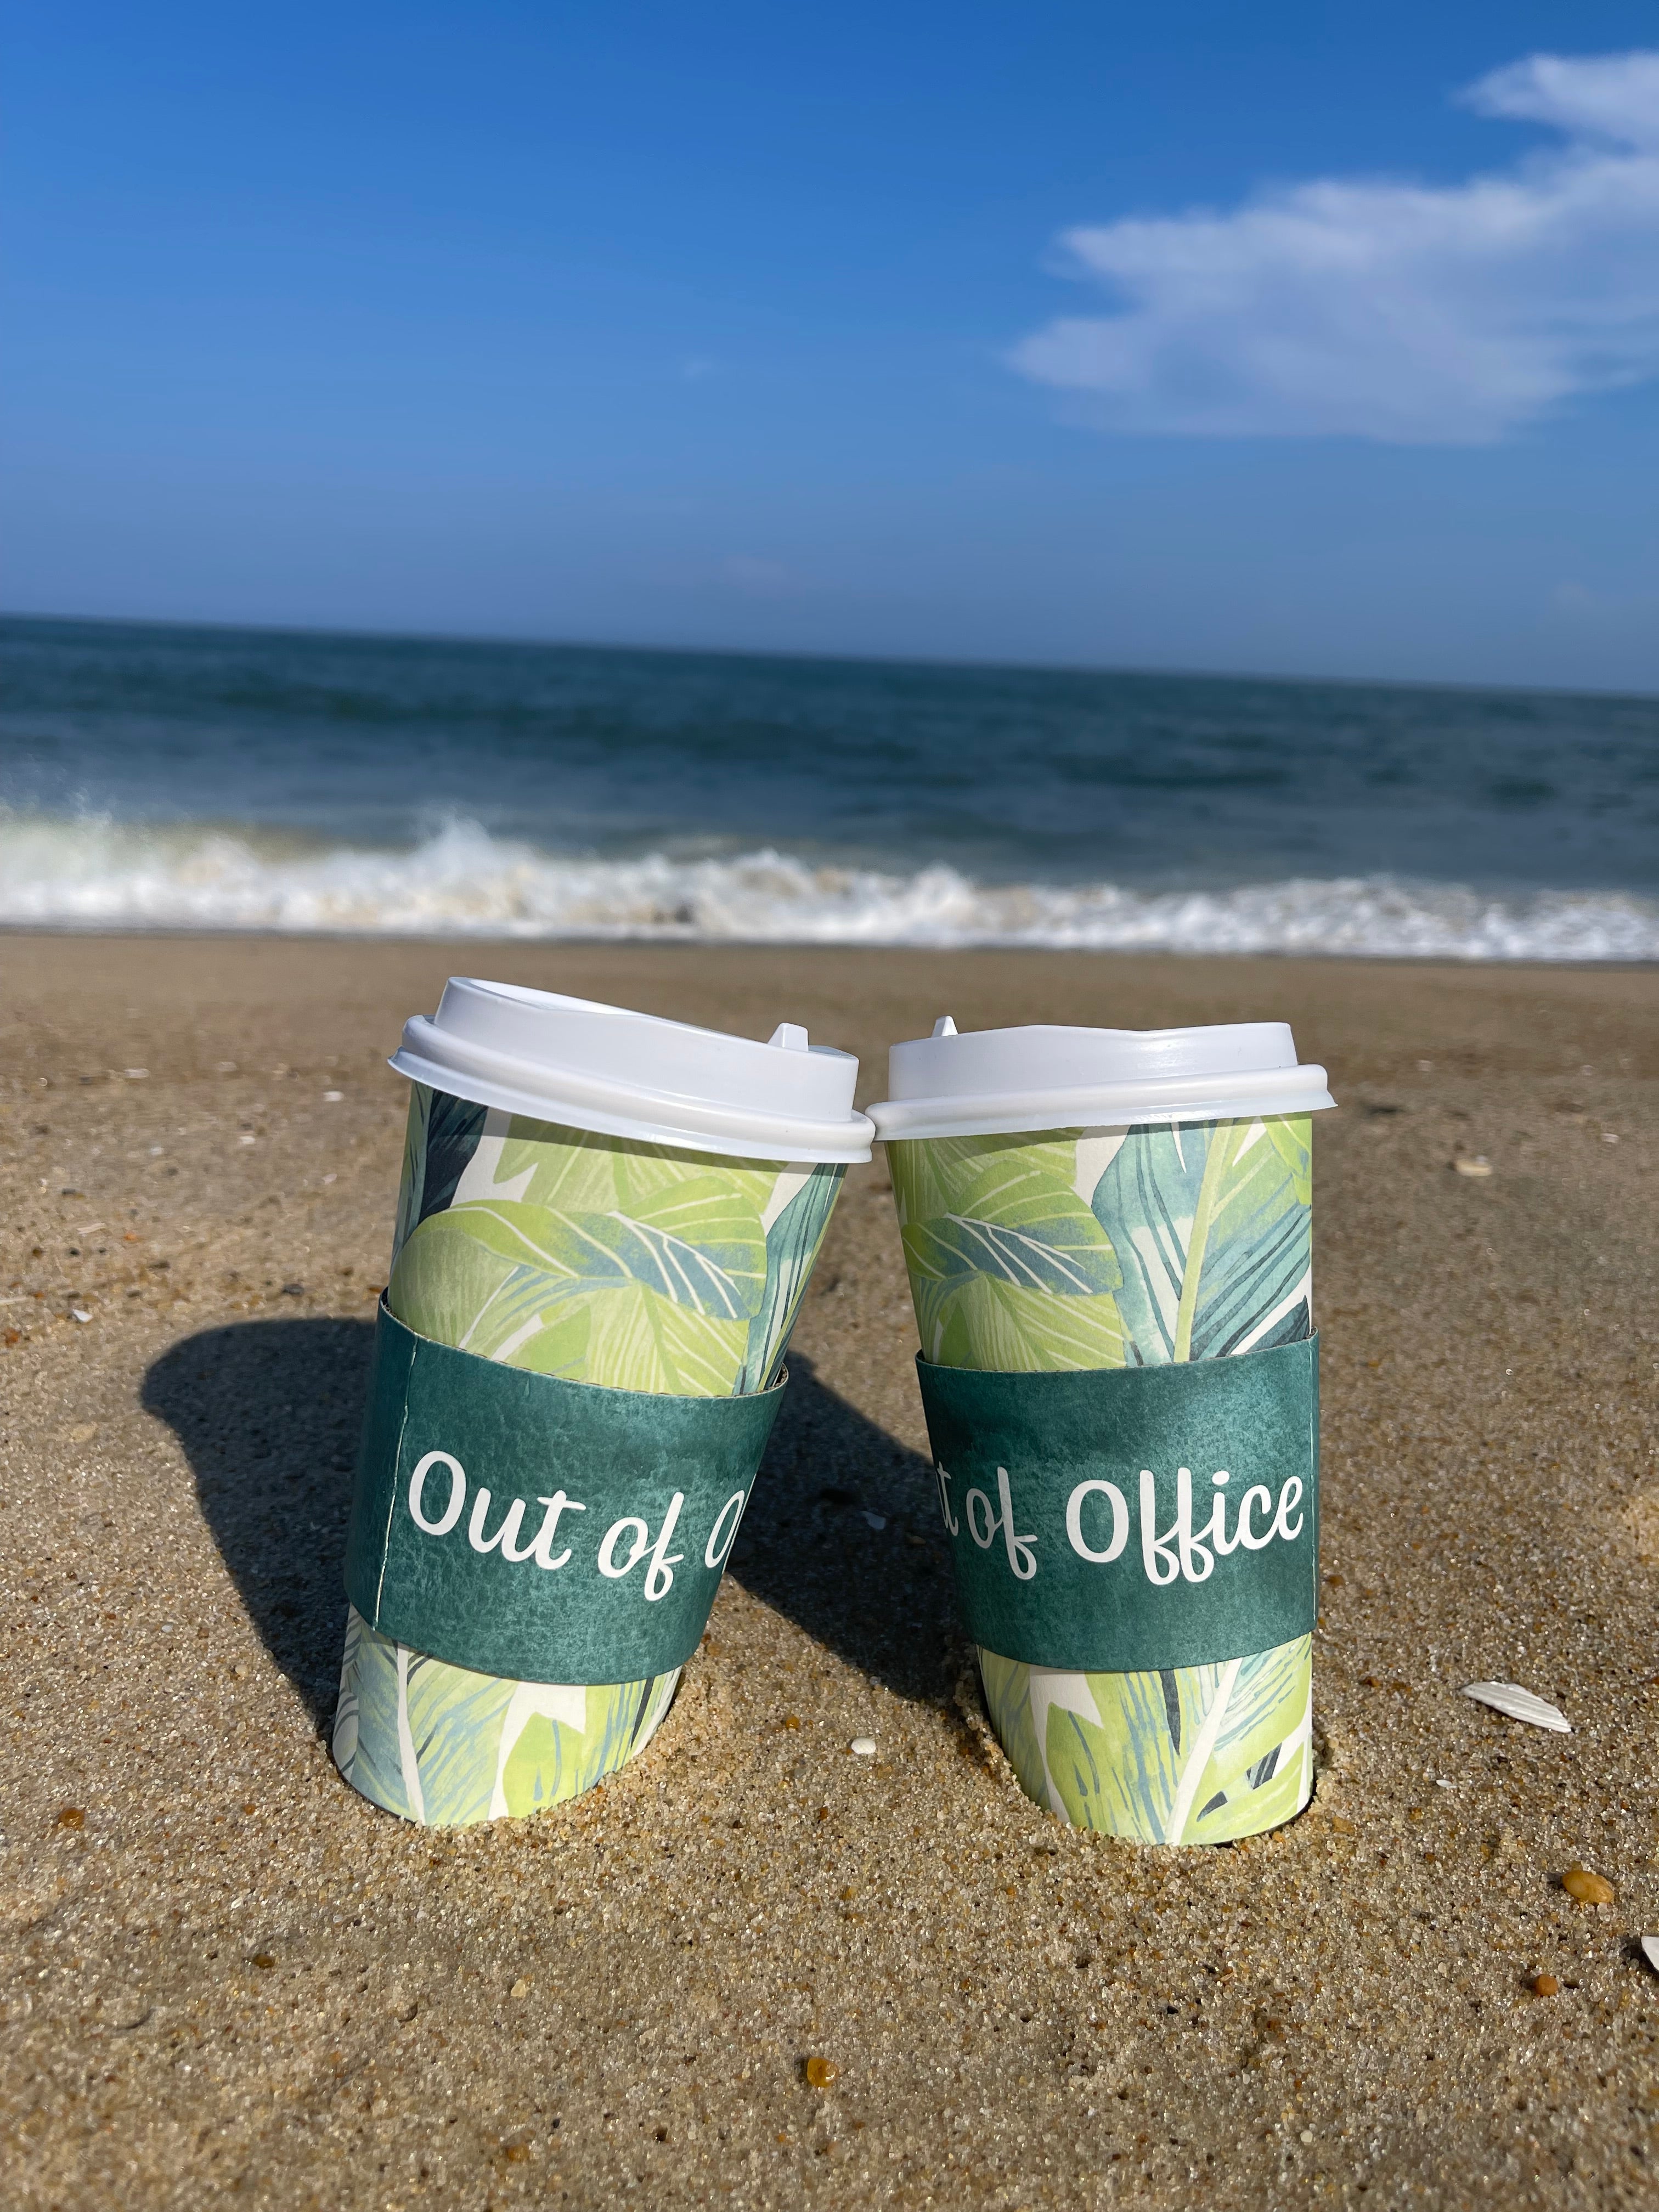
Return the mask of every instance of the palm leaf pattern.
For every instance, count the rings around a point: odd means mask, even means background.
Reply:
[[[433,1094],[426,1085],[411,1085],[392,1255],[394,1261],[420,1217],[425,1174],[426,1146]]]
[[[817,1164],[804,1172],[788,1171],[778,1176],[762,1218],[765,1229],[766,1273],[759,1303],[750,1321],[744,1364],[735,1386],[738,1393],[755,1393],[768,1388],[780,1372],[845,1170],[837,1164]]]
[[[1133,1129],[1096,1184],[1091,1210],[1120,1243],[1127,1277],[1120,1298],[1140,1364],[1218,1356],[1297,1340],[1310,1334],[1310,1130],[1305,1117]]]
[[[1075,1188],[1075,1145],[994,1139],[895,1143],[889,1152],[904,1249],[925,1357],[943,1364],[1023,1371],[1122,1364],[1124,1342],[1115,1293],[1124,1279],[1110,1240]]]
[[[758,1389],[776,1376],[845,1172],[836,1164],[799,1169],[640,1145],[477,1107],[416,1085],[411,1103],[388,1297],[393,1313],[418,1333],[517,1367],[618,1388],[709,1396]],[[382,1637],[349,1611],[333,1751],[344,1778],[375,1803],[426,1825],[453,1826],[533,1811],[580,1793],[644,1748],[671,1704],[679,1672],[628,1684],[562,1686],[514,1681],[453,1666]]]
[[[1267,1652],[1218,1665],[1122,1674],[1063,1674],[981,1653],[981,1676],[993,1722],[1026,1793],[1074,1825],[1164,1844],[1220,1842],[1279,1824],[1301,1808],[1310,1784],[1311,1638],[1304,1636]]]
[[[422,1220],[448,1207],[483,1133],[488,1109],[414,1084],[411,1091],[392,1255],[394,1263],[408,1237]]]
[[[1311,1127],[1306,1116],[890,1144],[894,1191],[924,1355],[942,1364],[998,1371],[1163,1364],[1232,1354],[1304,1339],[1311,1333]],[[993,1723],[1026,1793],[1073,1824],[1160,1843],[1221,1841],[1281,1824],[1302,1808],[1311,1787],[1311,1644],[1308,1637],[1215,1666],[1123,1674],[1069,1674],[1029,1666],[981,1650],[981,1679]]]

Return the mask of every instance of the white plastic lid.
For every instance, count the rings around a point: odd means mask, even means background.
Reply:
[[[889,1140],[1304,1113],[1334,1106],[1322,1066],[1298,1065],[1291,1029],[1283,1023],[1253,1023],[1148,1031],[1038,1025],[959,1034],[946,1015],[928,1038],[896,1044],[890,1052],[890,1099],[869,1109],[879,1138]]]
[[[605,1133],[723,1154],[799,1162],[861,1162],[871,1158],[872,1123],[852,1107],[858,1060],[834,1048],[810,1046],[805,1029],[784,1023],[766,1043],[531,988],[459,977],[449,979],[434,1017],[410,1018],[391,1065],[399,1073],[439,1091],[522,1115]]]

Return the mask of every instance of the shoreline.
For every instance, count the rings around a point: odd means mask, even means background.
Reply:
[[[994,942],[945,945],[855,943],[815,939],[630,936],[458,934],[453,930],[426,933],[180,926],[0,921],[0,940],[137,942],[144,944],[307,946],[421,951],[446,947],[455,955],[490,949],[507,955],[683,952],[717,958],[726,955],[938,960],[1015,957],[1101,963],[1170,962],[1185,966],[1212,963],[1224,966],[1254,961],[1296,968],[1376,969],[1410,974],[1659,974],[1659,957],[1547,958],[1370,952],[1339,953],[1271,948],[1183,950],[1163,947],[1130,949]]]

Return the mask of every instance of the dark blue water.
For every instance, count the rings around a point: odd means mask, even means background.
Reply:
[[[1659,701],[1641,698],[732,656],[13,620],[0,624],[0,919],[858,939],[1312,945],[1334,925],[1351,949],[1653,957],[1659,881]]]

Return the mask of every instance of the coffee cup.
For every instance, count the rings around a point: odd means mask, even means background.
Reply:
[[[555,994],[459,977],[448,982],[435,1017],[410,1020],[392,1065],[413,1085],[383,1326],[561,1385],[596,1386],[585,1412],[642,1393],[679,1400],[750,1397],[773,1389],[848,1164],[869,1158],[870,1123],[852,1108],[857,1062],[785,1023],[766,1043]],[[332,1747],[344,1778],[380,1806],[432,1826],[527,1814],[587,1790],[644,1748],[666,1712],[680,1675],[678,1665],[641,1678],[552,1682],[501,1674],[422,1649],[417,1633],[384,1634],[351,1606]],[[520,1560],[532,1553],[532,1522],[490,1527],[489,1503],[473,1528],[472,1548]],[[707,1547],[710,1570],[729,1553],[744,1499],[739,1494]],[[408,1499],[421,1529],[439,1527],[437,1494],[424,1477]],[[600,1576],[615,1574],[630,1537],[599,1563]],[[459,1463],[437,1451],[437,1480]]]
[[[1312,1307],[1310,1114],[1333,1105],[1322,1068],[1299,1064],[1288,1026],[1254,1023],[1148,1032],[1042,1026],[961,1034],[946,1017],[931,1036],[892,1048],[889,1100],[870,1109],[887,1152],[921,1341],[920,1364],[945,1517],[992,1723],[1026,1793],[1072,1824],[1162,1844],[1222,1841],[1279,1826],[1302,1808],[1311,1790],[1311,1634],[1316,1596],[1316,1382]]]

